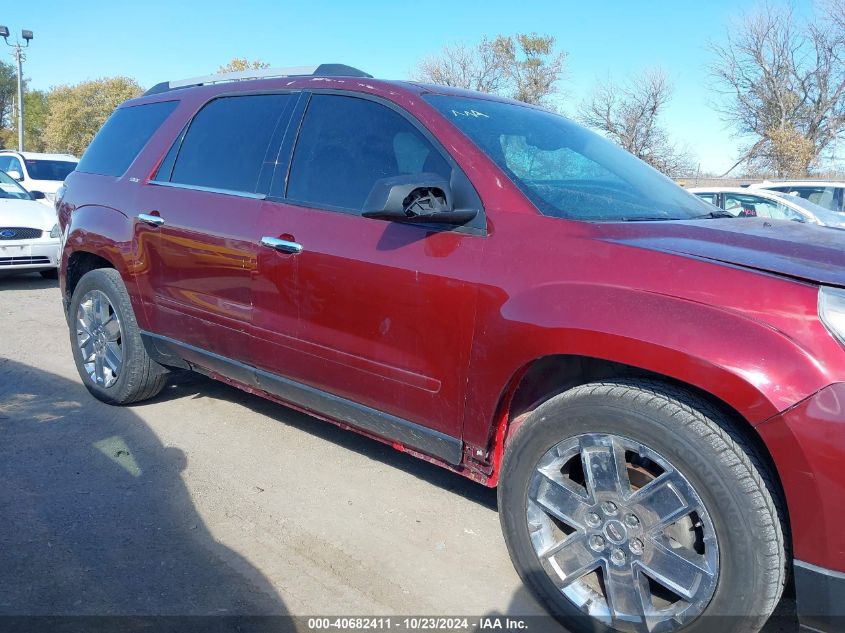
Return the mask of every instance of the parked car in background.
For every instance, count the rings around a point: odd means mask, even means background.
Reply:
[[[0,151],[0,169],[19,182],[27,191],[42,191],[45,195],[43,202],[52,208],[54,204],[56,192],[62,184],[67,175],[73,171],[78,163],[78,158],[68,154],[57,154],[26,152],[5,149]]]
[[[836,212],[845,212],[845,182],[826,181],[822,180],[815,181],[811,180],[794,180],[790,181],[766,181],[749,185],[750,189],[763,189],[794,194],[815,204]]]
[[[340,425],[498,489],[498,511],[510,557],[528,588],[573,632],[629,631],[750,633],[762,629],[794,571],[801,622],[819,631],[839,631],[845,572],[845,233],[802,222],[731,219],[601,136],[550,112],[500,97],[447,87],[378,79],[347,66],[329,65],[306,75],[272,69],[159,84],[118,108],[99,131],[57,199],[63,242],[60,281],[72,356],[82,382],[95,398],[119,406],[152,398],[164,388],[170,368],[192,369]],[[483,559],[468,574],[488,573]]]
[[[45,277],[56,278],[60,245],[59,230],[55,210],[37,202],[37,198],[43,198],[43,194],[28,192],[20,186],[16,180],[0,170],[0,273],[13,271],[24,272],[39,272]]]
[[[838,213],[822,207],[796,195],[771,190],[729,187],[688,188],[691,193],[737,217],[762,217],[781,220],[789,220],[838,228],[845,228],[845,214]]]

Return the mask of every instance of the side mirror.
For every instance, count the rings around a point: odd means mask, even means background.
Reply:
[[[365,203],[362,215],[368,218],[409,223],[437,223],[459,225],[467,223],[477,215],[478,210],[454,210],[450,183],[436,174],[426,173],[386,178],[376,181]]]
[[[33,200],[39,200],[44,199],[46,198],[46,194],[44,192],[35,190],[29,192]]]
[[[18,181],[22,181],[23,180],[23,176],[22,175],[19,171],[15,170],[10,170],[6,172],[8,176]]]

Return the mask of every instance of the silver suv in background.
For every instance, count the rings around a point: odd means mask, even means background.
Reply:
[[[715,205],[735,217],[764,217],[772,219],[786,220],[845,229],[845,214],[832,211],[811,202],[790,192],[782,192],[757,188],[717,187],[698,187],[687,190],[705,201]]]
[[[758,189],[763,189],[796,195],[814,204],[836,212],[845,212],[845,182],[838,181],[810,180],[797,180],[785,181],[765,181],[761,183],[750,184],[749,188]]]

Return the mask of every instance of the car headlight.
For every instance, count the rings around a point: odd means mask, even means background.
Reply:
[[[52,238],[59,238],[61,235],[61,231],[58,223],[56,223],[52,228],[49,235]]]
[[[826,328],[839,342],[845,345],[845,290],[825,286],[821,286],[819,291],[818,308],[819,317]]]

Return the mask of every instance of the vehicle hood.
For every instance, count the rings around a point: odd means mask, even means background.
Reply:
[[[598,226],[601,240],[700,258],[786,276],[817,283],[845,287],[845,231],[821,226],[760,218],[731,219],[727,218],[695,221],[667,221],[607,224]]]
[[[56,213],[54,209],[33,200],[23,200],[0,198],[0,227],[21,227],[38,228],[44,231],[50,231],[57,221]]]

